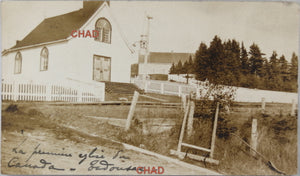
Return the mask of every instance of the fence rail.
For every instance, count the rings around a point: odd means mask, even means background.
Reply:
[[[145,90],[145,92],[156,93],[164,94],[169,95],[175,95],[179,96],[187,94],[189,94],[192,92],[200,96],[200,95],[196,93],[199,92],[197,87],[181,83],[169,82],[164,81],[148,80],[145,81],[140,79],[133,79],[132,82],[138,86],[140,88]]]
[[[205,86],[205,84],[197,83],[186,84],[182,83],[165,81],[149,80],[145,80],[134,78],[131,82],[135,84],[140,88],[144,90],[145,92],[156,93],[171,95],[181,96],[187,94],[194,93],[197,99],[201,99],[201,92],[204,94],[208,87]],[[294,100],[297,104],[298,100],[298,93],[283,92],[279,91],[274,91],[254,89],[238,87],[235,87],[236,89],[235,101],[240,102],[261,102],[262,98],[264,98],[266,102],[286,103],[290,103]]]
[[[105,83],[93,83],[93,84],[81,82],[76,80],[67,79],[62,82],[50,83],[38,83],[14,81],[3,81],[2,83],[1,96],[2,100],[23,101],[56,101],[77,102],[97,102],[104,101],[105,95]]]

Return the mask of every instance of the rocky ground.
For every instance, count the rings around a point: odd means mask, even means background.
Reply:
[[[111,131],[118,130],[118,128],[114,129],[108,124],[102,124],[95,125],[95,121],[87,120],[84,125],[84,121],[79,122],[82,126],[87,126],[85,129],[76,127],[76,123],[70,124],[72,121],[67,125],[63,119],[60,120],[53,111],[52,115],[45,113],[41,113],[37,107],[46,108],[48,105],[36,105],[24,104],[14,105],[4,104],[2,107],[2,123],[1,156],[1,173],[11,175],[38,175],[47,174],[56,175],[75,174],[96,175],[120,174],[124,175],[145,174],[141,171],[137,172],[136,167],[150,167],[152,174],[175,174],[183,175],[187,174],[198,175],[216,174],[216,173],[206,169],[199,171],[199,169],[193,169],[152,156],[143,154],[139,152],[125,149],[121,144],[107,140],[110,136]],[[97,126],[98,131],[96,131],[94,126]],[[84,130],[89,128],[89,125],[91,130]],[[158,170],[152,170],[153,167]],[[71,118],[65,114],[67,118]],[[102,138],[104,135],[106,139]]]

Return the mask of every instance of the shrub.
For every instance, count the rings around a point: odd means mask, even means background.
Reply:
[[[17,105],[13,104],[11,104],[4,110],[7,112],[17,112],[19,110]]]

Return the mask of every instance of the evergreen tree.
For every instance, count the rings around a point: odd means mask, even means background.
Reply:
[[[187,60],[184,64],[186,76],[186,81],[187,85],[189,83],[190,73],[191,75],[194,71],[193,66],[193,61],[191,56],[189,56],[189,60]]]
[[[173,62],[172,65],[169,71],[169,74],[176,74],[176,70],[175,65]]]
[[[183,71],[183,66],[181,61],[180,59],[176,67],[176,73],[179,74],[183,74],[184,70]]]
[[[297,82],[298,76],[298,56],[294,53],[293,52],[291,60],[291,64],[289,68],[289,70],[290,80],[294,82]]]
[[[225,73],[227,73],[227,85],[233,85],[238,86],[238,85],[240,81],[241,67],[240,52],[240,48],[239,43],[235,40],[234,39],[231,41],[229,40],[228,42],[224,44],[225,46],[225,60],[226,58],[225,65]]]
[[[208,65],[205,65],[211,68],[207,70],[207,79],[211,82],[217,84],[224,84],[227,80],[223,79],[227,76],[225,72],[224,71],[225,62],[224,57],[224,48],[223,44],[221,40],[218,36],[215,36],[211,43],[210,42],[210,46],[208,49],[208,62],[207,60]]]
[[[280,75],[283,82],[289,81],[287,80],[289,79],[288,72],[288,65],[287,60],[286,60],[284,55],[282,55],[279,60],[280,68]]]
[[[194,62],[191,55],[189,56],[188,67],[188,73],[192,74],[193,72],[194,74],[194,69],[195,71],[194,66]]]
[[[294,53],[292,54],[291,63],[288,70],[289,75],[290,85],[291,91],[296,92],[298,91],[298,56]]]
[[[263,55],[260,50],[260,49],[257,44],[253,43],[250,47],[250,51],[249,52],[250,56],[249,60],[250,64],[250,73],[255,75],[256,76],[260,76],[260,77],[262,76],[263,60],[262,55]]]
[[[184,73],[188,74],[191,73],[195,73],[197,79],[203,81],[207,79],[212,83],[217,84],[239,86],[254,88],[287,91],[297,91],[298,63],[298,57],[294,52],[291,59],[291,64],[289,64],[283,54],[279,60],[276,51],[273,51],[272,55],[269,60],[262,55],[264,55],[257,44],[254,43],[250,46],[248,54],[243,42],[240,46],[236,40],[228,40],[224,42],[217,36],[215,36],[208,47],[202,42],[195,54],[195,58],[194,63],[191,57],[184,64]],[[181,67],[182,69],[182,64],[178,63],[176,68]]]
[[[270,68],[273,75],[278,75],[279,71],[279,60],[278,60],[276,51],[273,51],[272,56],[270,58]]]
[[[249,73],[250,69],[249,65],[249,61],[247,52],[246,47],[245,49],[243,42],[242,44],[240,56],[241,64],[241,70],[244,75],[250,74]]]
[[[278,83],[280,82],[280,78],[279,73],[280,73],[279,60],[278,60],[276,51],[273,51],[272,55],[271,55],[269,63],[270,71],[268,79],[268,83],[267,87],[270,89],[275,90],[273,89],[278,89],[279,85]]]
[[[270,73],[270,66],[267,58],[263,58],[263,66],[261,75],[264,81],[267,81],[268,81]],[[266,82],[264,83],[265,87],[264,85],[265,88],[267,86]]]
[[[188,74],[189,70],[189,66],[188,61],[185,61],[182,68],[182,74]]]
[[[204,81],[207,77],[208,76],[208,72],[212,72],[210,71],[211,67],[209,65],[210,63],[208,55],[208,49],[205,43],[201,42],[198,50],[196,51],[195,56],[195,67],[194,71],[196,76],[196,80],[197,79],[201,81]]]

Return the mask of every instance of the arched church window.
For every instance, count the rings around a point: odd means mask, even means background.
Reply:
[[[99,18],[101,19],[98,19],[95,25],[95,30],[99,32],[98,33],[99,35],[94,39],[97,41],[103,42],[106,43],[111,43],[111,34],[112,30],[111,25],[108,20],[104,18]]]
[[[40,59],[40,69],[41,71],[45,71],[48,70],[48,61],[49,53],[47,48],[45,47],[41,50]]]
[[[16,56],[15,57],[15,62],[14,73],[16,74],[20,74],[22,69],[22,56],[20,52],[17,52]]]

